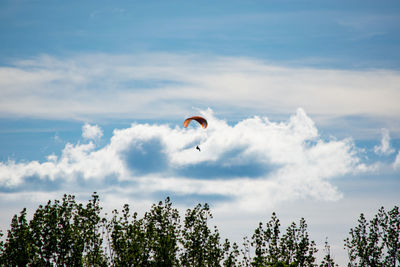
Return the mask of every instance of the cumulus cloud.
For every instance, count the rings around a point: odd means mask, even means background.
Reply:
[[[265,117],[257,117],[248,118],[231,125],[215,116],[210,109],[202,112],[209,122],[209,127],[205,130],[194,125],[187,128],[175,127],[165,124],[145,124],[135,123],[125,129],[116,129],[108,145],[98,148],[91,142],[84,144],[67,144],[59,157],[50,154],[47,162],[19,162],[10,161],[0,163],[0,188],[17,190],[33,180],[37,184],[50,182],[58,186],[71,186],[83,184],[93,184],[97,187],[113,187],[128,190],[135,194],[165,192],[173,192],[179,195],[212,195],[235,202],[238,208],[258,210],[282,201],[307,197],[328,200],[335,200],[341,198],[341,193],[331,182],[333,178],[369,169],[357,157],[357,150],[350,139],[340,140],[324,140],[319,134],[314,122],[301,108],[285,122],[273,122]],[[195,149],[196,144],[202,148],[201,153]]]
[[[374,148],[374,152],[377,154],[384,155],[389,155],[395,152],[395,150],[391,147],[390,143],[390,139],[389,130],[384,128],[382,130],[381,128],[382,136],[381,143],[379,146],[375,146]]]
[[[82,137],[85,139],[98,141],[103,135],[103,133],[101,129],[98,125],[91,125],[87,123],[82,127]]]

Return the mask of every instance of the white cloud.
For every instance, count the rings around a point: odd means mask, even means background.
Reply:
[[[397,155],[393,164],[393,168],[396,169],[400,169],[400,150]]]
[[[375,146],[374,148],[374,152],[377,154],[385,155],[389,155],[395,152],[395,151],[392,147],[391,149],[390,140],[389,130],[384,128],[382,130],[381,128],[382,136],[381,143],[379,146]]]
[[[115,130],[109,144],[102,148],[97,149],[93,143],[83,144],[67,144],[59,157],[49,156],[48,161],[41,163],[35,161],[24,163],[8,162],[0,163],[0,186],[11,188],[23,187],[32,176],[40,180],[35,183],[63,183],[67,188],[81,182],[118,188],[121,183],[129,190],[136,194],[164,192],[174,192],[181,195],[215,195],[232,198],[239,209],[256,211],[286,200],[311,197],[315,199],[334,200],[341,198],[341,194],[336,187],[332,185],[331,180],[336,177],[368,170],[359,160],[356,149],[351,140],[322,140],[313,122],[301,108],[287,122],[272,122],[265,118],[255,117],[243,120],[232,126],[214,116],[210,109],[201,113],[209,120],[209,127],[205,130],[200,127],[191,126],[186,129],[167,125],[133,124],[130,128]],[[203,151],[198,152],[195,148],[199,144]],[[115,181],[111,186],[109,181]]]
[[[301,105],[311,114],[328,117],[356,115],[379,116],[398,118],[400,114],[398,83],[400,85],[400,75],[398,71],[384,70],[344,70],[284,67],[250,58],[234,58],[198,55],[157,54],[137,55],[97,55],[81,55],[63,59],[46,56],[16,62],[11,67],[0,67],[0,114],[52,118],[89,120],[94,117],[111,118],[158,118],[181,117],[192,112],[192,106],[213,107],[221,112],[240,114],[288,114]]]
[[[126,129],[116,129],[106,146],[98,147],[90,139],[88,143],[67,144],[58,156],[50,154],[45,161],[18,162],[12,161],[0,162],[0,204],[1,215],[0,223],[4,230],[9,226],[9,219],[25,206],[31,214],[38,206],[50,199],[60,199],[64,193],[77,195],[78,201],[86,201],[94,190],[99,192],[105,212],[120,209],[125,202],[133,205],[133,209],[142,214],[156,201],[169,195],[183,217],[185,208],[190,208],[199,201],[211,203],[215,221],[223,236],[240,243],[243,236],[250,235],[261,221],[267,221],[272,211],[276,211],[282,223],[282,229],[292,221],[297,221],[301,217],[306,218],[310,228],[311,238],[321,246],[328,235],[337,248],[334,254],[341,257],[344,265],[346,261],[342,240],[347,237],[349,228],[353,227],[360,212],[372,215],[381,205],[391,209],[398,199],[398,183],[392,179],[388,181],[362,179],[363,174],[370,175],[376,166],[364,164],[358,154],[358,149],[351,139],[323,138],[312,119],[301,108],[285,121],[273,121],[265,117],[255,117],[244,119],[235,124],[228,123],[208,109],[200,113],[208,119],[209,127],[205,130],[195,124],[185,129],[180,125],[134,123]],[[400,167],[400,152],[392,167]],[[200,144],[201,153],[194,148]]]
[[[101,129],[98,125],[91,125],[87,123],[82,127],[82,137],[85,139],[94,140],[96,141],[100,139],[103,135],[103,133]]]

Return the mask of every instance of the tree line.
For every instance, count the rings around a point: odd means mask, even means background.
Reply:
[[[293,222],[282,233],[280,222],[274,212],[267,223],[260,222],[250,237],[245,237],[242,244],[232,243],[227,239],[221,238],[218,228],[209,226],[212,215],[208,204],[198,204],[192,209],[187,209],[183,218],[173,206],[169,198],[154,205],[140,219],[136,212],[132,212],[129,205],[125,204],[121,210],[114,210],[110,216],[102,214],[98,194],[94,193],[86,204],[78,203],[73,195],[66,195],[60,200],[48,201],[46,205],[40,205],[33,215],[32,219],[28,221],[26,208],[13,217],[6,235],[0,232],[0,254],[0,266],[184,266],[247,266],[266,266],[277,267],[312,266],[329,267],[336,266],[327,240],[325,243],[324,256],[321,262],[317,264],[316,255],[317,251],[315,242],[309,238],[306,220],[302,217],[298,223]],[[348,266],[400,266],[400,222],[399,209],[396,205],[392,210],[387,211],[382,207],[370,222],[361,214],[356,227],[350,229],[348,238],[343,241],[349,256]]]

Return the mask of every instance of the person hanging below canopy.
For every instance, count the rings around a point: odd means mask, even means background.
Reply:
[[[206,129],[208,125],[208,123],[206,119],[200,116],[194,116],[186,119],[185,120],[183,124],[184,128],[187,128],[191,122],[193,120],[199,123],[202,127],[202,128]],[[201,150],[198,144],[196,147],[197,150],[201,151]]]

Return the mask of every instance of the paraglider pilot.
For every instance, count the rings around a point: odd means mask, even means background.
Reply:
[[[184,122],[184,128],[188,127],[189,123],[193,120],[197,121],[204,129],[207,128],[208,125],[207,120],[202,117],[198,116],[194,116],[194,117],[187,118]],[[200,147],[197,144],[196,149],[200,151],[201,151]]]

